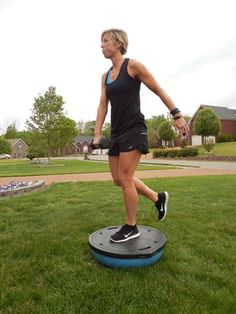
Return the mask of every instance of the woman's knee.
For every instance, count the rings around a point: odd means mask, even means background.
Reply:
[[[131,178],[127,176],[119,176],[118,180],[119,186],[122,186],[120,187],[124,188],[133,184],[133,178]]]
[[[130,179],[129,181],[126,177],[120,176],[122,177],[113,178],[113,181],[116,186],[123,187],[127,187],[125,186],[129,185],[130,181],[129,183]]]
[[[113,181],[115,185],[121,187],[122,185],[122,183],[119,178],[113,178]]]

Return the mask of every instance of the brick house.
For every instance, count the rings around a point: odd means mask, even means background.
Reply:
[[[89,147],[89,146],[93,139],[93,136],[85,136],[81,135],[79,136],[78,136],[73,140],[78,154],[83,154],[85,152],[92,153],[93,150]]]
[[[109,149],[96,149],[94,150],[89,147],[91,146],[89,146],[93,139],[93,136],[87,135],[79,135],[72,140],[74,141],[70,144],[65,145],[64,150],[64,154],[65,156],[82,154],[86,152],[87,152],[90,154],[107,154],[108,150]]]
[[[12,150],[11,156],[14,158],[25,158],[28,152],[28,148],[29,148],[27,144],[20,138],[16,139],[8,139],[8,142],[11,144]]]
[[[226,107],[214,106],[204,105],[200,105],[199,107],[193,116],[189,123],[189,127],[190,129],[188,141],[190,145],[200,145],[202,144],[202,140],[201,136],[193,134],[193,127],[196,116],[199,111],[206,108],[212,109],[218,117],[220,121],[221,125],[220,135],[221,134],[236,134],[236,109],[230,109]]]
[[[89,147],[89,145],[91,142],[93,138],[92,136],[87,136],[82,135],[75,137],[72,144],[69,144],[64,147],[64,155],[73,155],[82,154],[87,150],[88,153],[92,153],[93,150]]]

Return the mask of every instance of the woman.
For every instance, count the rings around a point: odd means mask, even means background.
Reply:
[[[167,192],[158,193],[152,190],[141,181],[134,176],[135,171],[139,163],[142,154],[148,153],[147,130],[144,117],[140,110],[140,85],[143,83],[160,98],[169,110],[173,117],[176,128],[183,134],[188,133],[188,127],[179,110],[167,94],[156,81],[152,74],[148,71],[144,65],[136,60],[124,58],[128,45],[128,38],[126,32],[120,29],[108,29],[103,32],[101,36],[101,46],[104,57],[110,59],[112,63],[112,67],[102,77],[102,88],[100,102],[97,111],[96,125],[95,130],[94,145],[98,145],[101,135],[101,131],[108,109],[109,101],[111,105],[111,143],[108,151],[110,170],[114,183],[122,188],[126,210],[126,222],[118,232],[111,236],[112,242],[123,242],[140,236],[139,231],[136,225],[136,214],[138,202],[138,194],[143,195],[154,203],[156,207],[159,221],[163,220],[166,215],[169,196]]]

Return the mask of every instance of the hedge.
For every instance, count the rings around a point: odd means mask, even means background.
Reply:
[[[195,147],[186,147],[184,148],[171,148],[157,149],[153,151],[153,158],[164,157],[172,157],[170,158],[179,157],[193,157],[198,155],[198,149]]]
[[[225,133],[218,135],[216,138],[216,142],[218,143],[229,142],[236,141],[236,134],[230,134]]]

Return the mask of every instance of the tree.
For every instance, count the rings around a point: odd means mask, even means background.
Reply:
[[[80,135],[84,134],[84,124],[85,124],[83,120],[81,120],[77,122],[78,135]]]
[[[0,154],[6,153],[7,154],[11,154],[12,149],[11,145],[4,137],[0,136]]]
[[[170,142],[175,139],[175,133],[172,126],[171,122],[168,120],[162,122],[158,130],[158,135],[160,139],[165,141],[168,142],[168,147],[170,143]]]
[[[83,133],[86,135],[89,135],[94,136],[95,128],[96,121],[92,120],[94,121],[89,121],[85,122],[84,127]]]
[[[54,134],[55,138],[54,139],[55,150],[56,148],[58,151],[58,156],[61,156],[63,152],[63,149],[66,144],[72,143],[73,138],[78,134],[78,132],[75,121],[67,117],[61,117],[58,124],[58,129]]]
[[[105,123],[102,129],[102,132],[101,132],[103,136],[109,138],[111,135],[111,124],[109,122],[105,122]]]
[[[96,121],[92,120],[93,121],[87,121],[85,122],[81,121],[77,122],[77,134],[82,135],[89,135],[94,136],[95,127]],[[105,122],[101,131],[101,134],[105,137],[110,137],[111,133],[111,125],[109,122]]]
[[[188,115],[183,115],[183,117],[187,124],[188,123],[191,121],[192,117]]]
[[[33,132],[32,131],[31,136],[30,144],[28,152],[27,157],[31,159],[36,158],[38,158],[46,156],[47,153],[45,143],[43,139],[38,132]],[[28,157],[31,156],[32,158]]]
[[[17,137],[15,138],[20,138],[29,146],[30,146],[31,132],[24,130],[22,131],[18,131],[17,133]]]
[[[15,123],[10,124],[7,128],[6,131],[6,132],[4,136],[6,139],[13,139],[17,138],[17,132],[18,134],[17,128]]]
[[[159,127],[163,121],[166,121],[166,117],[165,119],[164,115],[159,115],[157,116],[152,116],[152,118],[146,120],[146,124],[149,130],[150,129],[151,129],[157,132]]]
[[[32,114],[29,119],[26,123],[28,130],[38,137],[39,143],[43,143],[46,149],[49,161],[50,161],[51,151],[56,148],[54,142],[55,140],[55,134],[58,134],[60,128],[60,124],[62,119],[65,115],[63,106],[65,102],[64,101],[62,96],[56,94],[56,88],[52,86],[45,92],[43,96],[41,95],[37,98],[34,99]]]
[[[8,139],[17,138],[17,136],[14,136],[16,131],[17,133],[19,128],[20,123],[19,120],[15,119],[10,119],[12,120],[6,119],[4,119],[3,123],[0,127],[0,131],[3,136]],[[8,137],[8,133],[9,131],[9,135]],[[10,133],[13,132],[12,134]]]
[[[204,137],[212,136],[216,136],[219,134],[220,128],[221,127],[219,119],[215,113],[211,108],[206,108],[202,109],[197,113],[195,121],[193,127],[194,134],[200,135]]]
[[[148,142],[149,147],[156,147],[158,143],[158,130],[162,122],[166,120],[163,114],[158,116],[152,116],[152,118],[148,119],[146,119],[147,130]]]
[[[157,147],[158,142],[158,138],[157,133],[155,130],[151,129],[148,128],[147,133],[148,141],[148,145],[150,148]]]

